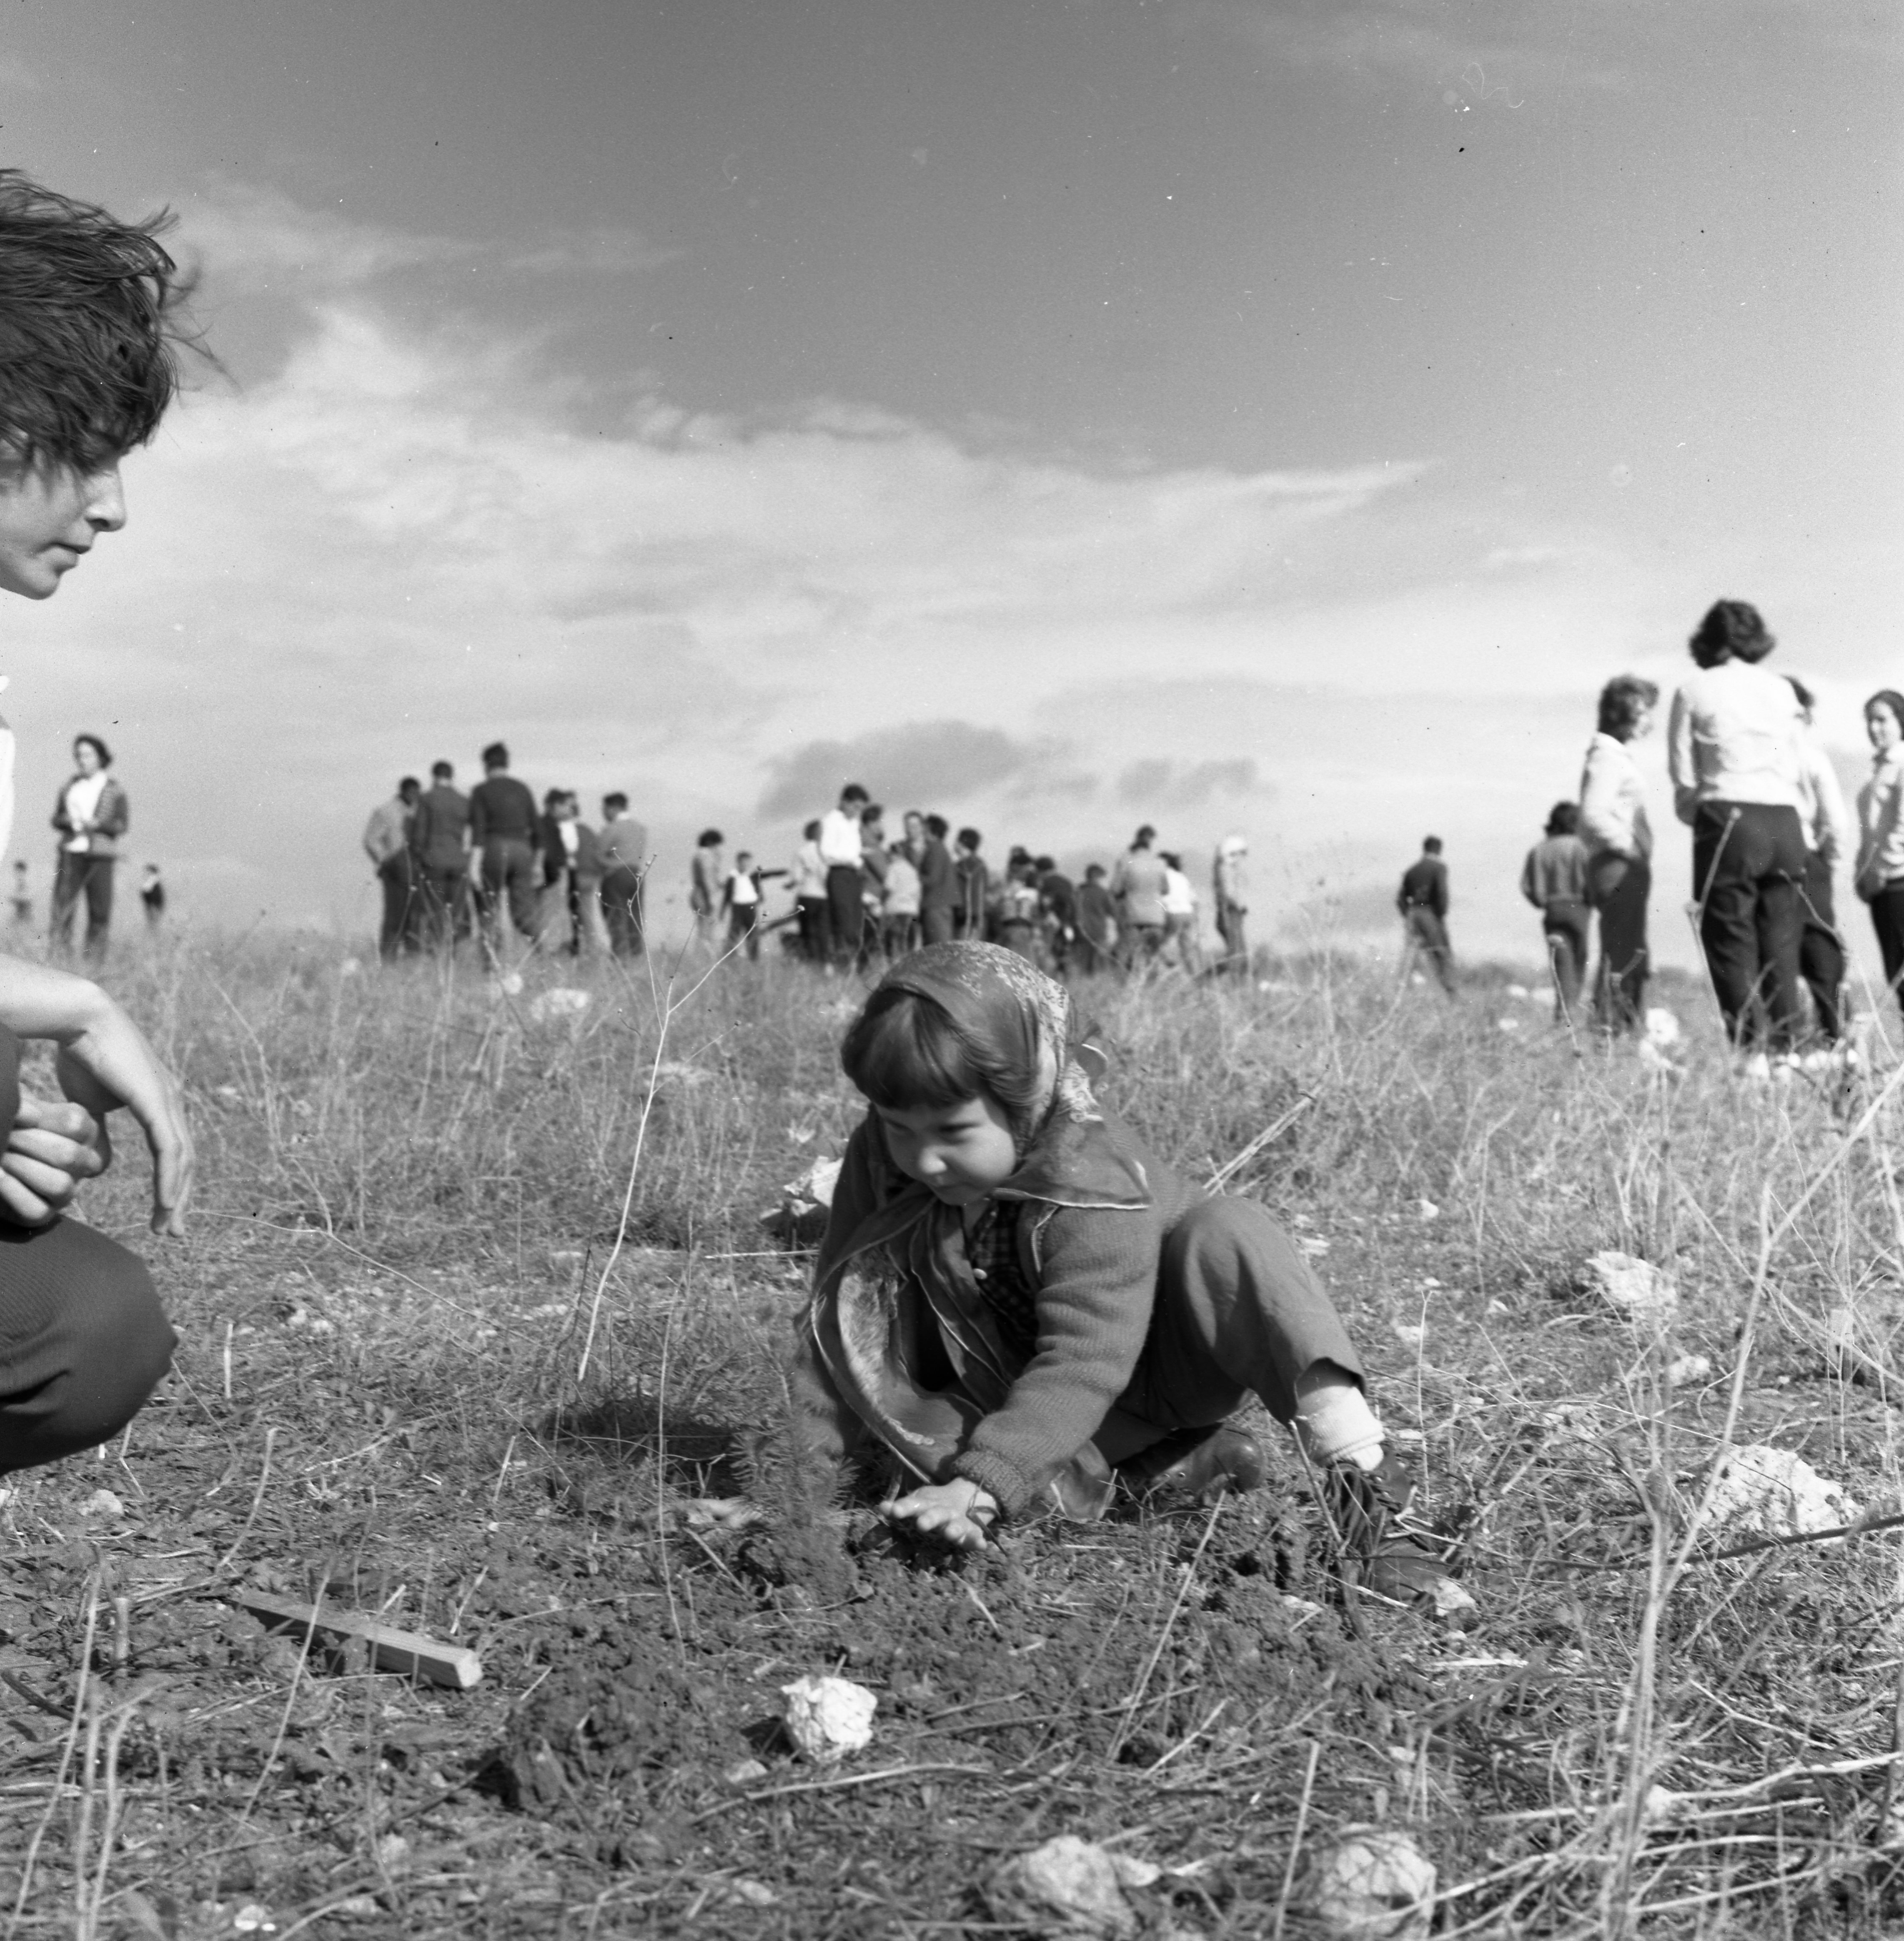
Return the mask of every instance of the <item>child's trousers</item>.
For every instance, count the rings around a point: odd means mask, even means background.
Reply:
[[[127,1423],[166,1371],[176,1340],[143,1262],[90,1226],[60,1218],[45,1227],[28,1228],[0,1222],[0,1475],[50,1462],[106,1441]],[[19,1040],[0,1028],[0,1126],[11,1126],[19,1108]]]
[[[1129,1383],[1093,1439],[1108,1461],[1122,1462],[1178,1429],[1214,1426],[1234,1413],[1253,1392],[1279,1422],[1293,1422],[1303,1377],[1333,1369],[1360,1383],[1362,1364],[1331,1300],[1300,1252],[1258,1202],[1215,1197],[1195,1204],[1164,1239],[1150,1333]]]

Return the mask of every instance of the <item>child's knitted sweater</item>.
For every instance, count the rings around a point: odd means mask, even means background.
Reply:
[[[949,1466],[990,1492],[1007,1516],[1022,1510],[1092,1435],[1129,1383],[1147,1339],[1163,1239],[1203,1194],[1151,1157],[1123,1124],[1108,1113],[1101,1133],[1148,1186],[1150,1204],[1129,1207],[1065,1206],[1026,1194],[1016,1223],[1019,1270],[1036,1298],[1036,1348],[1017,1373],[1002,1405],[977,1420]],[[835,1191],[823,1260],[845,1245],[857,1230],[911,1184],[889,1163],[876,1117],[870,1113],[853,1135]],[[812,1453],[839,1458],[852,1427],[808,1337],[796,1376],[796,1393]],[[931,1337],[936,1327],[922,1292],[901,1323]],[[921,1340],[921,1385],[931,1387],[933,1340]],[[909,1284],[902,1282],[899,1300],[906,1304]]]

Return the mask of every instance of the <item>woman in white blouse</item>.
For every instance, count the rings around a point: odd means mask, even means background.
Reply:
[[[1886,689],[1873,695],[1865,705],[1866,725],[1875,755],[1872,776],[1858,792],[1860,843],[1854,886],[1870,909],[1889,988],[1897,992],[1904,977],[1904,695]]]
[[[1759,665],[1776,644],[1756,609],[1744,601],[1720,600],[1708,611],[1689,645],[1699,670],[1675,694],[1669,730],[1669,763],[1678,815],[1694,831],[1693,885],[1707,968],[1732,1041],[1749,1056],[1755,1076],[1762,1072],[1766,1053],[1788,1057],[1803,1029],[1799,969],[1802,883],[1808,860],[1800,811],[1807,798],[1801,709],[1790,685]]]
[[[1625,674],[1608,683],[1600,696],[1597,730],[1586,753],[1581,787],[1579,831],[1588,848],[1588,900],[1600,915],[1600,955],[1595,984],[1595,1014],[1601,1029],[1612,1032],[1638,1029],[1649,967],[1647,913],[1652,839],[1640,773],[1630,746],[1650,731],[1659,690],[1654,683]]]

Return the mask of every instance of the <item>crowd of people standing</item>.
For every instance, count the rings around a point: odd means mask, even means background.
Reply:
[[[1147,824],[1110,868],[1093,862],[1078,879],[1059,869],[1054,857],[1015,845],[998,872],[984,856],[983,833],[969,826],[953,832],[945,817],[916,809],[904,812],[897,836],[888,836],[885,810],[860,784],[847,784],[833,808],[806,824],[790,870],[763,871],[743,851],[730,871],[723,865],[721,832],[705,831],[692,864],[691,901],[704,940],[713,948],[757,947],[766,879],[784,875],[792,890],[795,949],[807,961],[834,970],[894,960],[919,947],[959,940],[996,942],[1053,973],[1087,974],[1158,964],[1196,974],[1205,970],[1198,894],[1178,854],[1155,849],[1156,830]],[[1211,968],[1247,964],[1247,842],[1232,834],[1218,849],[1212,888],[1222,951]]]
[[[629,815],[627,796],[614,792],[603,797],[600,825],[584,823],[575,791],[552,787],[540,800],[511,772],[508,747],[498,741],[482,750],[484,779],[465,795],[456,787],[453,763],[436,761],[427,790],[414,775],[402,778],[393,798],[371,812],[362,839],[382,890],[379,953],[387,961],[428,949],[443,951],[477,934],[492,960],[500,950],[506,924],[530,946],[578,954],[591,946],[628,958],[644,949],[644,887],[648,857],[646,829]]]

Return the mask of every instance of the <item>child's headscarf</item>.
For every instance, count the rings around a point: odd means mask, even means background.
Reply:
[[[938,1004],[967,1038],[983,1046],[998,1065],[1031,1077],[1027,1105],[1011,1109],[1019,1167],[997,1191],[1002,1198],[1039,1200],[1065,1206],[1134,1207],[1149,1203],[1150,1193],[1141,1167],[1101,1134],[1105,1122],[1092,1090],[1091,1078],[1102,1074],[1106,1059],[1077,1017],[1069,992],[1021,955],[992,944],[960,942],[932,946],[903,958],[886,974],[878,989],[906,991]]]

